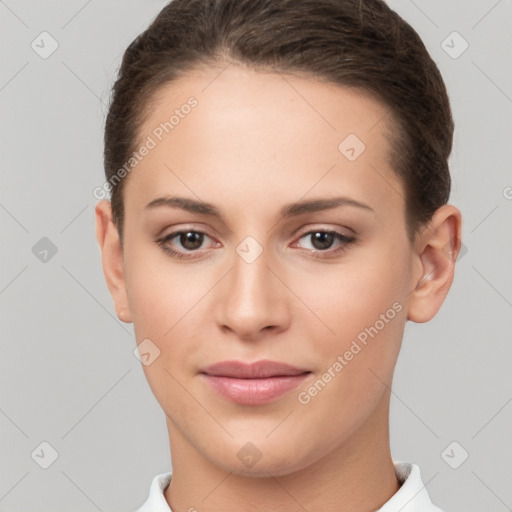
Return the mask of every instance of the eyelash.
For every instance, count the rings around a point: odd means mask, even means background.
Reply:
[[[333,230],[327,230],[315,229],[302,234],[299,238],[299,240],[309,235],[317,233],[324,233],[334,235],[342,244],[337,249],[316,250],[312,250],[316,258],[327,258],[334,257],[347,250],[349,245],[356,241],[356,238],[352,236],[348,236]],[[156,243],[167,253],[173,257],[180,259],[191,259],[197,257],[197,256],[192,255],[199,252],[199,250],[184,252],[173,249],[166,243],[179,235],[189,233],[194,233],[208,236],[207,234],[201,231],[189,229],[187,230],[176,231],[156,240]]]

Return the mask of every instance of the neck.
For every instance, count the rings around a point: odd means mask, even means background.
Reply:
[[[266,473],[270,476],[247,476],[238,474],[215,465],[195,449],[169,419],[167,419],[171,444],[172,464],[173,468],[171,482],[164,492],[165,499],[173,512],[238,512],[248,510],[255,512],[284,512],[300,510],[321,510],[325,512],[356,512],[377,510],[397,492],[400,486],[395,474],[389,447],[388,413],[389,396],[374,412],[363,427],[346,439],[325,456],[318,459],[301,470],[278,476],[271,476],[271,470]]]

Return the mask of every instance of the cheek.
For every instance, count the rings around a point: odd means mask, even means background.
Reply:
[[[338,265],[328,266],[317,271],[296,276],[296,293],[308,307],[305,311],[309,326],[313,329],[319,339],[327,340],[322,344],[328,352],[334,349],[341,350],[362,333],[361,338],[364,338],[365,329],[376,324],[383,337],[395,338],[397,333],[396,325],[405,322],[398,313],[405,308],[403,304],[405,295],[403,291],[407,276],[400,270],[404,263],[390,264],[394,259],[392,254],[387,258],[369,258],[362,255]],[[386,322],[383,329],[382,321]]]
[[[168,268],[158,252],[153,248],[126,244],[125,273],[126,290],[136,338],[138,344],[148,339],[157,347],[158,357],[153,365],[143,366],[149,381],[150,375],[156,371],[155,367],[164,366],[163,361],[167,357],[166,342],[173,334],[180,316],[183,316],[183,295],[187,293],[177,277],[170,273]]]
[[[144,364],[144,354],[147,350],[140,350],[142,366],[146,379],[155,397],[164,411],[169,411],[171,401],[175,411],[180,405],[180,400],[172,400],[172,397],[178,397],[183,391],[179,384],[182,380],[179,374],[184,362],[189,360],[190,343],[184,343],[190,336],[190,332],[185,332],[188,316],[193,313],[194,293],[182,282],[183,278],[170,271],[169,267],[153,257],[145,259],[141,253],[131,255],[130,265],[127,269],[127,291],[137,344],[142,344],[141,347],[149,347],[151,360],[149,364]]]
[[[313,408],[318,407],[318,412],[333,405],[345,417],[359,418],[370,412],[390,384],[401,344],[406,317],[405,298],[407,294],[407,252],[403,242],[398,240],[395,244],[377,244],[345,259],[341,265],[325,266],[321,273],[305,274],[298,281],[301,285],[297,293],[307,297],[306,302],[315,315],[307,318],[301,326],[308,334],[309,339],[316,340],[311,349],[312,361],[318,362],[317,371],[321,381],[316,387],[321,393],[311,388]],[[310,393],[306,390],[305,402],[310,398]]]
[[[360,273],[353,271],[350,275],[331,279],[327,288],[309,295],[312,304],[316,304],[315,312],[325,323],[313,319],[305,322],[305,329],[309,329],[308,338],[316,340],[310,351],[311,357],[317,364],[316,381],[302,389],[299,402],[312,420],[325,425],[325,437],[336,436],[343,430],[346,435],[364,422],[373,412],[391,384],[394,369],[400,348],[406,316],[406,309],[400,299],[400,291],[394,276],[390,274],[384,275],[377,268]],[[327,330],[324,323],[333,331]]]
[[[204,312],[205,296],[215,283],[210,271],[197,272],[192,265],[177,266],[159,249],[141,244],[132,248],[127,246],[127,264],[125,277],[129,304],[136,338],[138,344],[147,339],[157,347],[158,358],[151,365],[143,366],[146,376],[157,397],[162,389],[169,389],[171,376],[183,371],[184,362],[191,363],[191,356],[204,336]]]
[[[151,335],[159,339],[170,333],[173,327],[186,312],[188,303],[188,310],[200,292],[194,282],[190,280],[190,273],[187,268],[179,269],[162,250],[155,245],[146,241],[126,245],[126,271],[125,276],[128,298],[135,328],[139,330],[142,336],[147,337]]]

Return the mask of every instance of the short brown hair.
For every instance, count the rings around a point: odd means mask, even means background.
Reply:
[[[197,67],[228,58],[255,68],[285,72],[297,72],[343,86],[354,87],[370,94],[391,109],[386,124],[389,129],[390,157],[393,168],[404,184],[408,235],[412,240],[420,227],[431,218],[434,212],[449,199],[451,183],[448,160],[451,151],[454,127],[448,95],[440,72],[415,30],[381,0],[173,0],[165,6],[146,30],[131,43],[124,54],[112,94],[105,127],[104,165],[107,182],[112,183],[111,179],[135,150],[139,130],[148,111],[149,101],[160,88]],[[124,213],[123,190],[126,177],[110,188],[113,218],[122,242]]]

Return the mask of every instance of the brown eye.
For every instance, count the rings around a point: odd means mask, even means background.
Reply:
[[[204,235],[202,233],[191,231],[187,232],[182,232],[179,236],[179,241],[182,246],[183,247],[188,250],[196,250],[200,248],[202,244],[204,239]]]
[[[209,239],[211,238],[203,232],[191,230],[184,230],[171,233],[155,241],[166,252],[172,256],[180,259],[187,258],[201,257],[204,252],[200,250],[206,238]]]
[[[350,244],[354,242],[356,238],[352,236],[347,236],[336,231],[326,230],[316,230],[312,230],[302,235],[299,240],[305,239],[310,241],[310,247],[304,247],[309,250],[317,257],[323,258],[335,256],[348,248]],[[338,245],[332,248],[336,241]]]
[[[312,243],[315,249],[322,250],[329,249],[334,241],[335,237],[333,233],[327,232],[323,232],[319,231],[310,234]]]

